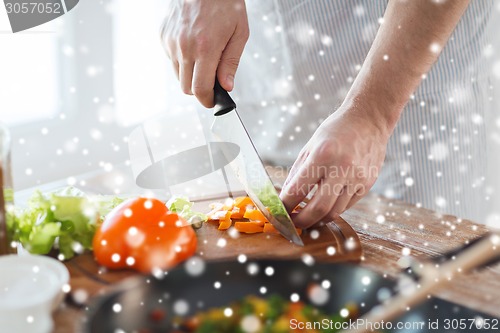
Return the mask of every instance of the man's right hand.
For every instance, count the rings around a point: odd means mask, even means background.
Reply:
[[[172,0],[170,14],[165,20],[161,33],[164,46],[178,76],[184,93],[194,95],[206,108],[214,107],[213,89],[216,75],[222,87],[229,92],[233,89],[235,75],[242,52],[249,36],[248,22],[244,0]]]

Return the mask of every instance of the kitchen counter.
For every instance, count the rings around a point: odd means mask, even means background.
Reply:
[[[391,277],[396,277],[400,271],[399,260],[405,255],[409,254],[420,259],[424,259],[436,256],[456,247],[463,245],[466,241],[474,239],[488,231],[487,227],[465,220],[461,220],[449,215],[442,215],[435,212],[398,201],[371,194],[359,202],[342,216],[358,234],[363,252],[360,256],[359,265]],[[496,317],[500,317],[500,264],[478,272],[455,277],[453,281],[436,292],[435,296],[451,301]],[[97,267],[90,253],[70,259],[66,264],[70,271],[72,293],[78,291],[81,299],[85,301],[113,287],[116,282],[134,274],[128,271],[107,272]],[[85,305],[78,307],[67,302],[54,314],[56,333],[65,333],[78,332],[85,314]],[[109,179],[110,175],[99,173],[83,177],[77,182],[83,189],[90,188],[95,191],[106,191],[94,185],[103,183],[98,179]],[[122,189],[118,192],[133,193],[133,184],[129,184],[121,182],[122,187],[129,187],[129,191]],[[123,179],[130,179],[127,171],[114,171],[124,172]],[[55,183],[45,187],[45,189],[59,185]],[[24,197],[30,191],[26,191],[18,196]],[[328,261],[328,257],[324,256],[320,261]]]

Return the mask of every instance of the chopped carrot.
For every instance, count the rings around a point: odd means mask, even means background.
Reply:
[[[263,232],[266,233],[271,233],[280,234],[278,230],[270,223],[265,223],[264,226]],[[298,228],[296,228],[298,235],[301,235],[302,233],[302,229]]]
[[[244,211],[237,207],[233,207],[233,208],[231,212],[231,218],[235,219],[239,219],[243,218]]]
[[[219,225],[218,230],[227,230],[232,224],[231,215],[231,211],[226,211],[224,218],[221,218],[220,221]]]
[[[279,231],[270,223],[265,223],[264,226],[263,232],[266,233],[272,233],[279,234]]]
[[[224,203],[223,206],[223,210],[226,210],[231,211],[233,209],[235,202],[235,200],[231,198],[227,198]]]
[[[250,210],[246,210],[243,216],[245,218],[247,218],[253,221],[259,221],[268,222],[267,218],[266,218],[262,212],[257,209],[254,209]]]
[[[239,197],[235,198],[234,202],[234,206],[239,208],[245,210],[247,206],[254,206],[254,204],[252,200],[247,196],[243,196],[245,197]]]
[[[262,233],[264,228],[264,223],[257,221],[253,222],[252,221],[248,222],[235,222],[234,226],[237,231],[245,233]]]
[[[232,220],[230,219],[226,220],[220,220],[219,227],[218,225],[218,230],[226,230],[230,228],[232,224]]]
[[[234,202],[233,213],[231,216],[231,218],[239,219],[244,218],[244,214],[248,207],[254,207],[254,204],[251,199],[247,196],[243,197],[239,197],[235,198]]]

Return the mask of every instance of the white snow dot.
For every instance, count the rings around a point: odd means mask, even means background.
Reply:
[[[221,248],[224,248],[226,246],[227,242],[228,241],[224,238],[219,238],[217,242],[217,246]]]
[[[67,293],[71,291],[71,286],[68,284],[64,284],[62,287],[62,291],[65,293]]]
[[[25,171],[25,174],[29,176],[30,174],[31,176],[33,172],[31,168],[27,168]]]
[[[144,203],[144,207],[147,209],[151,209],[153,206],[153,202],[150,200],[146,200]]]
[[[308,297],[313,304],[318,305],[322,305],[326,304],[329,299],[329,292],[325,289],[318,285],[313,285],[308,291]]]
[[[430,150],[430,156],[431,154],[433,160],[437,161],[441,161],[446,159],[448,157],[449,153],[449,149],[448,147],[445,143],[441,142],[436,142],[431,145]]]
[[[406,247],[405,246],[402,250],[402,255],[405,256],[409,256],[411,253],[411,249]]]
[[[247,270],[248,274],[253,276],[258,274],[259,270],[259,266],[255,263],[251,263],[247,266]]]
[[[314,239],[315,240],[319,238],[320,234],[321,233],[317,230],[315,229],[311,231],[310,234],[311,239]]]
[[[31,324],[32,323],[34,322],[34,317],[32,316],[27,316],[26,321]]]
[[[231,317],[233,314],[233,310],[230,308],[225,308],[223,312],[225,317]]]
[[[263,287],[260,288],[259,291],[261,294],[266,294],[267,292],[267,288],[263,286]]]
[[[112,308],[113,312],[118,313],[122,311],[122,305],[118,303],[114,303],[116,304],[113,304]]]
[[[382,215],[380,214],[376,216],[376,222],[380,224],[381,224],[385,222],[385,217]]]
[[[326,251],[329,256],[331,256],[335,255],[336,252],[336,248],[332,246],[329,246]]]
[[[246,316],[242,318],[240,325],[241,329],[246,333],[255,333],[260,331],[261,329],[261,322],[259,318],[257,316],[253,315],[246,315]]]
[[[205,261],[199,257],[191,257],[185,264],[185,268],[187,273],[192,276],[198,276],[202,274],[204,272],[205,268]]]
[[[214,284],[214,288],[216,289],[220,289],[221,287],[221,283],[218,281],[217,280]]]
[[[441,50],[441,46],[437,43],[432,43],[429,48],[431,52],[436,54],[440,52]]]
[[[383,54],[383,59],[384,61],[388,61],[389,59],[389,57],[386,53],[384,56]]]
[[[267,276],[271,276],[274,275],[274,268],[269,266],[270,267],[266,267],[265,272],[265,273]]]
[[[371,282],[371,278],[368,276],[364,276],[363,278],[362,276],[361,283],[366,286],[370,285]]]
[[[300,296],[296,293],[292,293],[294,294],[291,294],[290,299],[293,303],[295,303],[299,301],[300,300]]]
[[[111,256],[111,260],[116,263],[118,263],[119,262],[121,258],[119,254],[115,253]]]
[[[188,302],[182,299],[178,300],[173,304],[173,307],[174,313],[180,316],[186,315],[189,310],[189,306]]]
[[[331,282],[328,280],[323,280],[321,284],[324,289],[329,289],[331,286]]]
[[[414,181],[413,178],[409,177],[408,176],[405,180],[405,185],[409,187],[413,186],[414,185]]]
[[[123,215],[128,218],[132,216],[133,214],[132,210],[129,208],[128,208],[124,210]]]
[[[127,257],[126,260],[126,264],[129,266],[133,266],[135,263],[135,258],[133,257]]]
[[[303,254],[301,258],[302,260],[306,265],[310,266],[314,265],[315,261],[313,257],[309,254]]]
[[[349,315],[349,311],[346,309],[344,308],[340,310],[340,316],[344,318],[347,318]]]
[[[443,208],[445,207],[447,203],[446,199],[440,196],[438,196],[437,198],[436,196],[435,202],[438,207]]]
[[[247,260],[247,256],[243,254],[239,254],[241,255],[238,255],[237,259],[239,263],[245,263]]]

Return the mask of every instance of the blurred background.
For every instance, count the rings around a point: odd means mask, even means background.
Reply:
[[[110,173],[115,167],[129,165],[128,137],[134,128],[146,120],[166,113],[181,106],[200,108],[194,99],[182,94],[160,42],[159,26],[167,12],[168,0],[151,0],[143,2],[117,0],[113,1],[81,1],[76,8],[60,18],[25,32],[12,34],[5,11],[0,10],[0,120],[10,128],[13,140],[12,151],[15,189],[19,190],[62,179],[72,183],[74,175],[102,169]],[[490,158],[487,179],[493,209],[486,222],[500,227],[500,198],[494,194],[500,186],[500,111],[485,120],[488,127]],[[497,105],[496,110],[500,110],[500,38],[486,50],[485,57],[493,59],[492,103]],[[500,1],[496,2],[493,20],[500,20]]]

